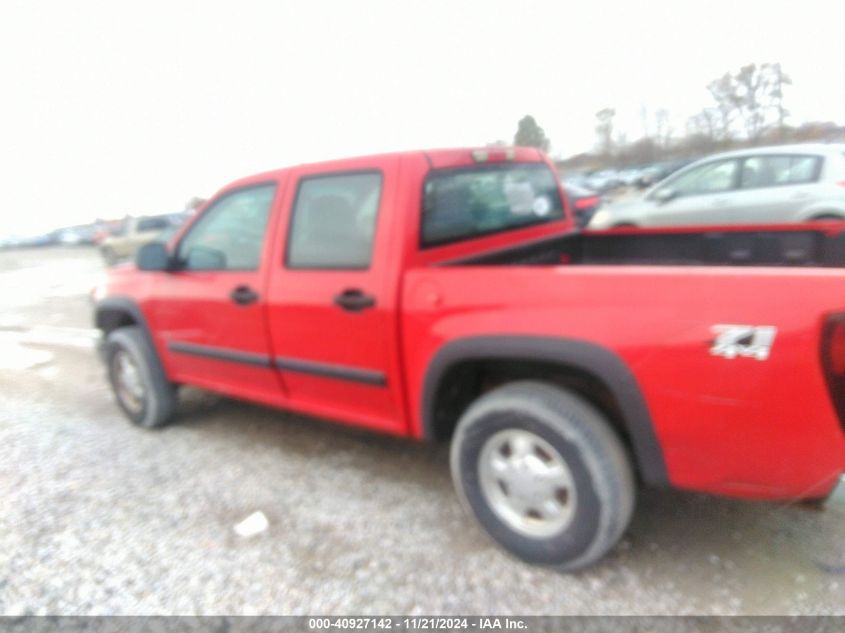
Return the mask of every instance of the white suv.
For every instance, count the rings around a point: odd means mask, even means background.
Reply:
[[[658,183],[636,200],[607,205],[593,216],[588,229],[602,229],[627,226],[659,226],[754,224],[792,223],[818,220],[845,220],[845,144],[805,144],[754,148],[713,155],[692,164]]]

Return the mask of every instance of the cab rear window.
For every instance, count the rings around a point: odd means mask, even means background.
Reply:
[[[430,173],[425,182],[421,226],[421,246],[426,248],[469,239],[511,229],[545,223],[563,218],[564,214],[557,182],[551,170],[543,163],[518,164],[508,163],[449,170],[437,170]]]

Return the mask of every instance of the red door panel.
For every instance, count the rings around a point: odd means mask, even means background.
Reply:
[[[258,292],[260,285],[259,272],[165,272],[157,285],[157,301],[152,302],[153,329],[160,338],[160,347],[164,349],[167,371],[174,379],[201,385],[225,392],[256,396],[263,393],[280,391],[280,383],[270,365],[269,344],[265,322],[265,304]],[[230,296],[236,288],[253,288],[259,296],[258,301],[245,305],[236,303]]]
[[[207,206],[203,213],[187,230],[176,247],[174,259],[177,270],[160,274],[153,287],[155,293],[148,303],[152,323],[168,373],[172,379],[202,386],[226,393],[276,404],[284,402],[283,384],[273,367],[266,318],[267,297],[264,286],[272,246],[268,237],[273,225],[273,201],[278,198],[276,182],[264,182],[227,191]]]
[[[390,225],[396,193],[397,158],[362,161],[346,161],[334,171],[304,167],[293,175],[283,218],[283,238],[274,258],[268,291],[268,317],[276,366],[280,369],[292,407],[397,433],[404,432],[397,339],[397,317],[398,263],[390,261]]]

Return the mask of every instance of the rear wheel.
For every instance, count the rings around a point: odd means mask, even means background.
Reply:
[[[104,348],[108,375],[116,401],[125,414],[134,424],[148,428],[161,426],[170,421],[176,408],[177,400],[177,387],[167,380],[154,350],[138,326],[130,326],[117,329],[108,335]]]
[[[824,222],[840,222],[845,220],[843,217],[835,214],[821,214],[810,219],[811,222],[823,221]]]
[[[584,567],[598,560],[618,541],[628,524],[634,508],[635,492],[633,471],[624,447],[603,416],[587,402],[571,392],[539,382],[526,381],[512,383],[485,394],[474,403],[461,418],[453,439],[451,454],[452,475],[461,500],[492,538],[509,552],[528,562],[548,565],[569,571]]]

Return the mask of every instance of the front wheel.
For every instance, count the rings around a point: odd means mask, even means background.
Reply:
[[[154,349],[138,326],[121,327],[110,333],[106,339],[104,348],[108,376],[116,401],[127,417],[136,425],[149,428],[162,426],[172,419],[177,403],[177,388],[166,377]]]
[[[528,562],[553,566],[566,572],[582,568],[600,559],[619,539],[630,521],[635,501],[634,475],[626,451],[604,416],[585,400],[566,390],[539,382],[525,381],[512,383],[489,392],[477,400],[462,417],[455,432],[451,450],[451,469],[454,482],[462,501],[492,538],[509,552]]]

